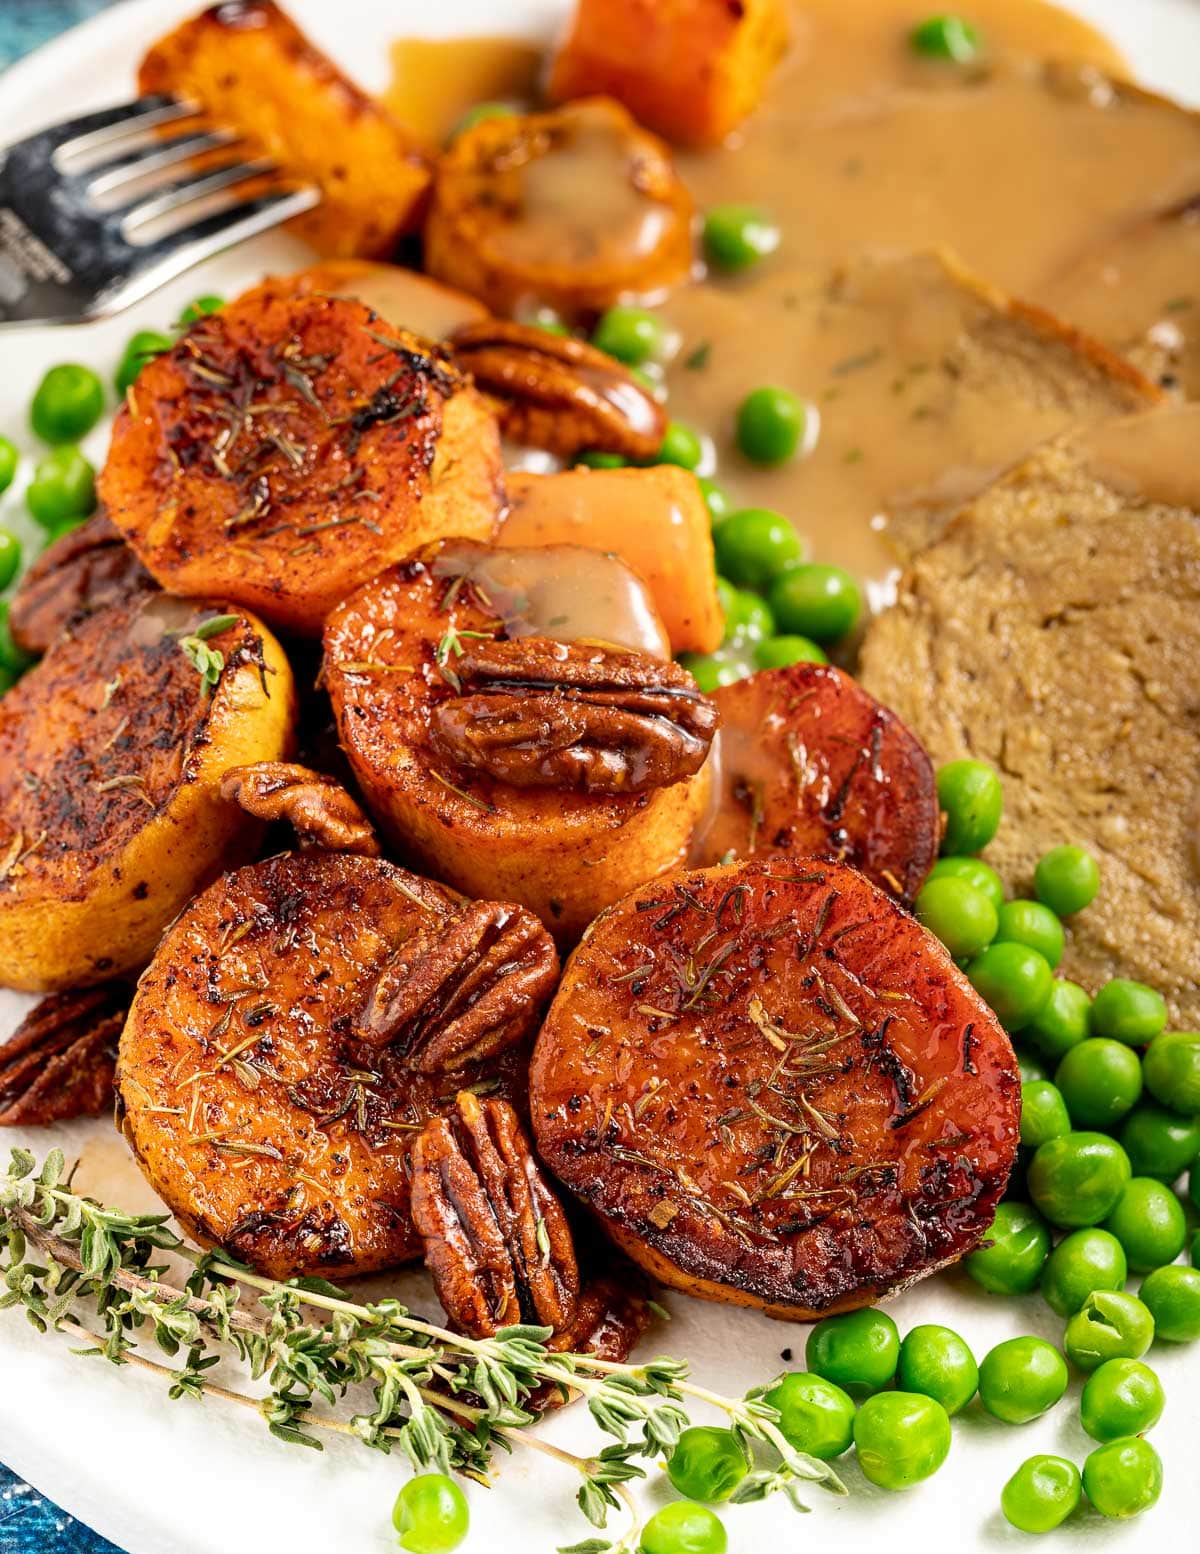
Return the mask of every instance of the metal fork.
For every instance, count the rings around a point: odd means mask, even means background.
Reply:
[[[311,208],[321,199],[319,189],[287,178],[274,163],[248,153],[237,134],[207,122],[194,106],[167,96],[148,96],[48,128],[0,150],[0,325],[84,321],[109,315],[139,300],[202,260]]]

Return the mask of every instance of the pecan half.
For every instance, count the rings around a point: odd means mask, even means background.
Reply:
[[[565,644],[538,637],[473,643],[454,664],[462,692],[434,706],[430,730],[436,750],[460,767],[481,770],[508,785],[630,795],[676,783],[700,770],[719,724],[719,712],[683,667],[633,652],[625,653],[578,642]]]
[[[238,804],[246,812],[268,822],[287,820],[294,828],[301,849],[315,848],[378,857],[381,851],[372,823],[340,782],[303,766],[279,762],[264,762],[230,769],[222,778],[220,788],[222,797]]]
[[[122,983],[55,994],[41,1000],[0,1047],[0,1126],[39,1125],[103,1113],[112,1103],[117,1042],[128,1011],[130,993]]]
[[[559,960],[552,940],[536,916],[521,906],[481,901],[467,904],[458,915],[402,945],[380,973],[369,992],[355,1027],[355,1036],[373,1046],[396,1046],[417,1073],[446,1073],[482,1059],[523,1039],[532,1031],[558,980]]]
[[[32,564],[11,602],[8,619],[13,639],[24,651],[39,657],[47,651],[71,620],[127,597],[132,593],[158,587],[102,509],[84,524],[53,542]]]
[[[501,401],[498,412],[504,434],[514,442],[546,449],[566,459],[588,449],[618,453],[631,460],[653,459],[661,446],[667,422],[663,408],[619,361],[574,337],[556,335],[538,327],[497,319],[462,326],[451,339],[455,359],[472,374],[478,387]]]
[[[472,1337],[488,1337],[504,1326],[527,1321],[548,1326],[558,1332],[570,1327],[576,1316],[580,1284],[573,1242],[563,1209],[543,1176],[516,1114],[509,1103],[496,1099],[481,1100],[470,1092],[459,1092],[453,1115],[429,1121],[412,1147],[412,1213],[437,1294],[454,1325]]]

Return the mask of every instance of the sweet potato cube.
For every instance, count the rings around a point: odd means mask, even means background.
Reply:
[[[787,45],[789,29],[787,0],[579,0],[571,33],[554,62],[550,84],[551,96],[558,101],[589,94],[604,94],[620,99],[642,124],[678,143],[704,146],[721,142],[755,109],[762,97],[770,73]]]
[[[420,222],[431,173],[415,142],[392,116],[339,71],[271,0],[230,0],[201,12],[153,45],[140,65],[138,83],[142,93],[170,93],[197,103],[217,124],[239,131],[247,143],[273,157],[289,174],[318,183],[324,195],[319,206],[291,222],[294,231],[325,257],[381,257],[391,254],[399,237]]]

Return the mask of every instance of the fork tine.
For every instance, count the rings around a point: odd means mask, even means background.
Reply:
[[[101,149],[106,145],[117,142],[134,130],[172,122],[177,119],[196,115],[194,105],[157,93],[82,116],[50,127],[41,133],[47,137],[56,158],[71,158]]]
[[[146,175],[178,164],[208,151],[220,149],[235,143],[239,137],[233,132],[217,129],[186,133],[165,141],[158,139],[110,163],[88,175],[85,191],[86,198],[98,200],[120,193],[122,188]]]
[[[238,160],[213,170],[176,181],[131,206],[122,217],[122,235],[128,237],[132,229],[169,214],[198,199],[217,193],[238,183],[276,171],[276,165],[268,158]]]

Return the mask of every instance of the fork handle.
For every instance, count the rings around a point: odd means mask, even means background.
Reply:
[[[32,323],[71,319],[81,317],[86,296],[69,267],[46,247],[11,208],[0,205],[0,323]]]

